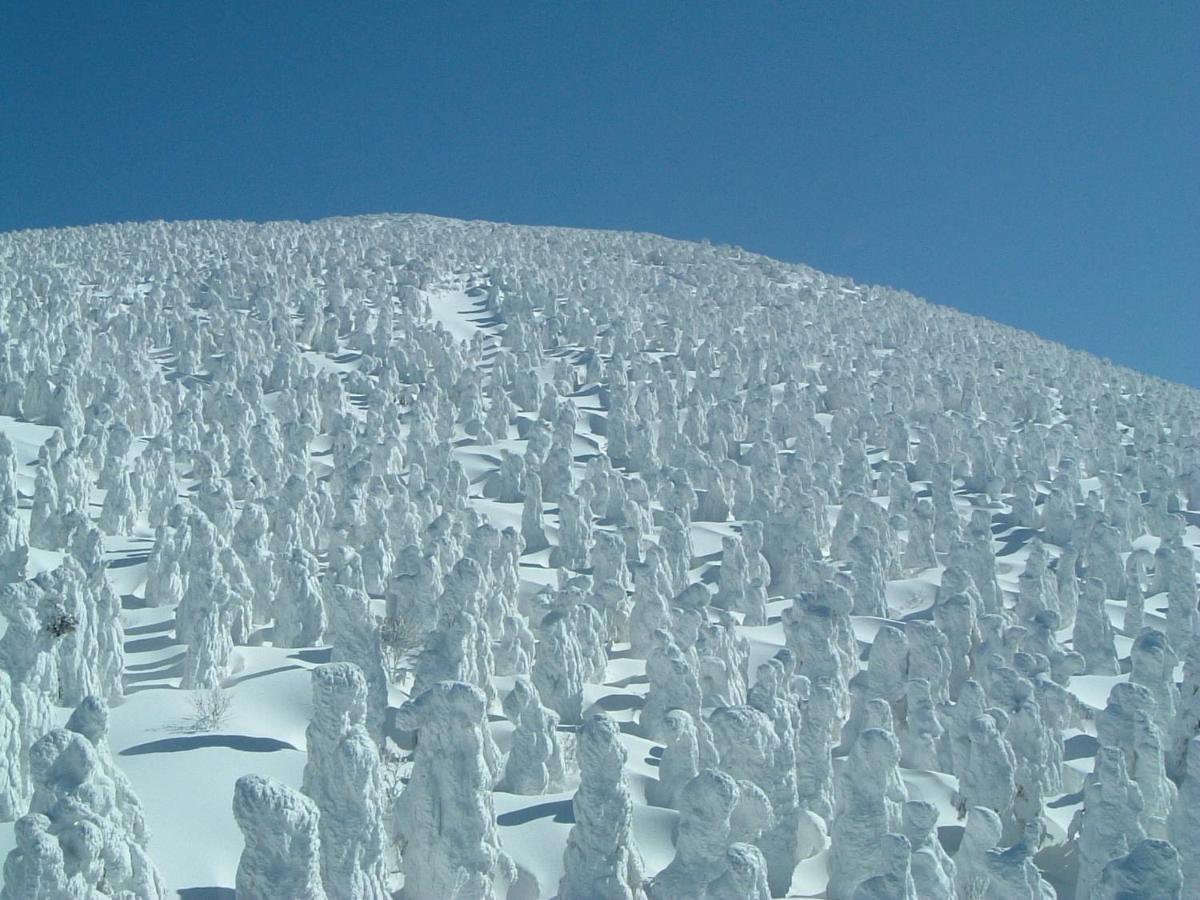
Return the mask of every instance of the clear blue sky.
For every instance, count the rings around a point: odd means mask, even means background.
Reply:
[[[938,302],[1013,324],[1164,377],[1200,386],[1200,4],[1193,2],[985,3],[557,3],[55,2],[0,0],[0,229],[159,218],[306,218],[380,211],[413,211],[515,222],[643,230],[737,245],[864,281],[891,284]]]

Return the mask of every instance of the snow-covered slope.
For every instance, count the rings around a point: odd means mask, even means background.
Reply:
[[[1003,326],[745,251],[635,234],[511,226],[413,216],[373,216],[308,223],[154,223],[0,234],[0,629],[0,739],[10,756],[0,793],[16,824],[0,824],[7,899],[93,889],[190,898],[375,895],[552,897],[953,896],[1114,896],[1117,888],[1170,897],[1181,851],[1185,897],[1200,891],[1195,862],[1200,677],[1195,560],[1200,544],[1200,395]],[[85,696],[108,702],[107,737],[67,720]],[[145,821],[111,824],[104,798],[135,796]],[[138,874],[146,853],[162,880]]]

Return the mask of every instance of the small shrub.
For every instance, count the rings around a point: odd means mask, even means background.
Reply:
[[[198,692],[193,695],[191,712],[187,715],[168,726],[168,730],[178,733],[189,734],[216,731],[226,723],[232,706],[232,695],[221,687]]]
[[[384,664],[390,680],[395,683],[402,684],[411,670],[416,658],[425,642],[426,634],[412,619],[390,616],[380,621],[380,640],[384,658]]]

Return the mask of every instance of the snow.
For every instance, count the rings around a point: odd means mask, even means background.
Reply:
[[[228,714],[212,728],[186,729],[199,694],[178,688],[186,648],[175,641],[174,610],[142,606],[147,557],[154,540],[154,529],[142,520],[128,533],[103,539],[107,581],[125,604],[120,618],[125,630],[125,699],[112,705],[109,741],[115,758],[142,802],[151,833],[150,854],[170,890],[232,889],[243,844],[231,807],[235,781],[251,772],[299,790],[306,758],[305,734],[312,712],[310,669],[329,659],[328,646],[287,649],[264,646],[237,646],[224,687],[230,702]],[[602,683],[583,686],[583,716],[602,708],[621,726],[620,740],[629,756],[624,769],[633,805],[632,834],[648,877],[662,870],[673,860],[676,812],[647,804],[646,785],[656,779],[658,746],[638,735],[636,723],[647,692],[645,661],[628,656],[628,644],[614,644]],[[494,791],[492,798],[501,847],[520,873],[510,898],[552,898],[563,876],[563,852],[574,818],[571,804],[580,780],[576,767],[563,790],[533,797]],[[453,267],[435,272],[417,291],[433,322],[457,342],[482,345],[478,366],[490,369],[504,338],[505,323],[486,311],[481,273]],[[469,505],[495,527],[521,529],[522,505],[483,497],[483,483],[499,466],[501,448],[524,454],[529,441],[507,435],[483,445],[457,429],[453,453],[470,483]],[[930,616],[944,566],[886,579],[887,617],[855,615],[850,619],[859,650],[867,654],[881,627]],[[38,451],[60,428],[0,415],[0,428],[16,450],[20,516],[28,525]],[[1075,675],[1066,687],[1084,710],[1102,711],[1112,686],[1126,680],[1132,637],[1121,633],[1126,603],[1108,598],[1104,608],[1117,633],[1113,643],[1126,675]],[[904,769],[901,774],[911,799],[927,800],[937,806],[939,835],[948,843],[964,822],[955,806],[958,780],[946,773]],[[570,448],[577,482],[587,457],[608,447],[607,436],[598,432],[609,412],[586,390],[569,397],[580,413]],[[1061,846],[1081,798],[1073,797],[1092,768],[1091,755],[1066,760],[1065,794],[1048,798],[1044,815],[1050,841]],[[741,522],[690,522],[691,580],[707,580],[718,571],[723,537],[739,534]],[[737,627],[748,642],[750,677],[788,643],[780,617],[790,600],[773,597],[767,607],[767,625]],[[1011,602],[1025,566],[1029,537],[1016,530],[996,535],[998,581]],[[548,586],[560,586],[547,549],[523,555],[519,568],[521,600]],[[828,847],[797,866],[788,897],[822,897],[828,875]],[[315,370],[343,378],[361,369],[362,355],[305,350],[301,358]],[[64,550],[31,547],[26,577],[53,570],[64,560]],[[338,476],[331,438],[321,434],[312,445],[314,471]],[[511,744],[512,725],[499,716],[498,700],[490,711],[489,730],[502,752]],[[1166,628],[1165,597],[1147,598],[1145,624]],[[1200,543],[1200,518],[1191,510],[1183,541],[1195,552]],[[547,504],[545,527],[552,544],[558,544],[558,506]],[[1065,735],[1080,744],[1095,736],[1087,716]],[[1154,552],[1162,542],[1158,535],[1136,535],[1129,546]],[[954,498],[963,510],[990,507],[986,496]],[[11,827],[0,825],[0,859],[15,845]],[[821,431],[837,431],[833,413],[815,413]],[[1079,480],[1083,494],[1105,490],[1100,477]],[[498,698],[512,688],[512,675],[492,678]],[[549,354],[537,371],[543,383],[553,377],[554,360]],[[391,685],[391,707],[407,699],[406,685]],[[1047,867],[1046,876],[1063,891],[1068,877]],[[92,488],[91,515],[97,518],[103,491]],[[798,268],[788,291],[815,273]],[[886,360],[892,350],[875,347],[874,356]],[[539,308],[532,319],[543,324],[547,313]],[[376,230],[392,226],[385,220],[369,223]],[[559,730],[574,739],[574,727],[563,725]],[[583,364],[568,366],[582,380]],[[825,509],[832,526],[837,507]],[[71,711],[55,709],[62,723]]]

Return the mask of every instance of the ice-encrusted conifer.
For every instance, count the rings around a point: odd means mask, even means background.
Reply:
[[[387,616],[390,620],[407,622],[420,633],[427,633],[435,627],[438,617],[438,598],[443,589],[441,574],[432,555],[424,554],[419,546],[414,543],[404,546],[396,555],[393,570],[386,594]]]
[[[531,671],[532,682],[546,706],[558,714],[562,722],[570,724],[579,722],[582,711],[583,693],[584,656],[572,626],[572,619],[565,611],[555,610],[546,615],[539,626],[535,656]]]
[[[1016,789],[1016,776],[1017,760],[1010,745],[999,728],[993,715],[980,715],[971,722],[967,733],[969,746],[963,769],[958,772],[959,780],[958,804],[961,809],[984,805],[1006,819],[1010,816]]]
[[[1145,686],[1154,698],[1154,705],[1151,714],[1155,723],[1162,732],[1166,733],[1175,717],[1179,696],[1174,675],[1178,660],[1166,636],[1162,631],[1152,628],[1143,628],[1134,640],[1131,650],[1131,663],[1130,682]]]
[[[744,547],[744,538],[725,535],[722,539],[722,558],[720,572],[719,590],[714,600],[715,605],[744,614],[744,625],[766,625],[766,587],[760,576],[751,577],[750,566]]]
[[[339,585],[334,587],[329,603],[330,623],[333,635],[330,659],[333,663],[350,663],[357,667],[365,679],[367,692],[365,719],[366,728],[376,743],[382,745],[388,695],[388,678],[384,668],[379,627],[371,612],[367,594],[346,586]]]
[[[724,873],[709,885],[706,900],[767,900],[771,895],[767,880],[766,862],[760,849],[752,844],[739,842],[731,845],[726,855],[727,867]]]
[[[1194,737],[1189,741],[1186,757],[1186,767],[1177,799],[1168,820],[1168,837],[1177,848],[1184,848],[1181,856],[1184,896],[1190,896],[1200,892],[1200,855],[1188,850],[1200,844],[1200,737]]]
[[[179,559],[174,555],[170,531],[165,524],[160,524],[155,531],[155,540],[147,564],[147,573],[144,594],[146,605],[153,607],[177,605],[183,597],[185,586],[184,574]]]
[[[1139,710],[1135,715],[1134,726],[1133,757],[1126,761],[1130,776],[1138,786],[1143,798],[1141,823],[1147,835],[1153,838],[1166,838],[1167,820],[1177,798],[1177,787],[1167,778],[1165,770],[1162,734],[1146,711]]]
[[[134,499],[127,472],[122,470],[115,476],[106,493],[98,523],[102,532],[109,535],[120,535],[129,532],[132,528],[136,518]]]
[[[911,845],[903,834],[889,833],[883,836],[880,842],[880,854],[881,868],[878,874],[872,876],[859,883],[852,894],[853,900],[919,900],[911,870]]]
[[[442,595],[438,599],[437,627],[428,636],[416,663],[413,694],[418,695],[435,682],[467,682],[476,686],[491,700],[493,693],[491,678],[493,667],[490,631],[482,618],[480,591],[483,574],[475,560],[464,557],[457,562],[446,579]]]
[[[279,576],[274,555],[270,548],[268,536],[270,525],[266,504],[261,501],[253,501],[244,504],[234,529],[231,546],[241,561],[251,585],[253,617],[254,622],[266,622],[272,617],[275,594],[279,587]]]
[[[1077,559],[1079,554],[1075,547],[1065,547],[1057,562],[1055,577],[1058,601],[1058,611],[1063,628],[1073,628],[1078,609],[1079,599],[1079,579],[1076,572]]]
[[[1105,608],[1104,583],[1096,578],[1088,578],[1084,582],[1073,632],[1073,648],[1085,658],[1085,673],[1092,675],[1117,675],[1119,671],[1114,640],[1114,630]]]
[[[27,798],[31,788],[29,782],[29,745],[54,725],[51,701],[57,698],[58,677],[56,656],[53,651],[54,637],[41,620],[37,606],[40,592],[32,581],[0,586],[0,612],[5,618],[7,627],[0,639],[0,668],[7,672],[11,680],[11,700],[17,712],[19,723],[17,731],[21,739],[20,767],[23,796]]]
[[[109,724],[109,705],[101,698],[89,695],[73,711],[65,726],[67,730],[83,735],[92,745],[96,752],[100,769],[113,783],[117,802],[114,817],[124,833],[145,850],[149,843],[150,835],[146,822],[142,804],[126,775],[117,765],[108,742]]]
[[[326,627],[326,612],[318,577],[319,571],[316,558],[298,543],[293,543],[281,561],[279,590],[275,598],[274,610],[275,620],[273,644],[278,647],[306,647],[319,644]]]
[[[967,530],[967,540],[953,543],[949,557],[950,564],[960,566],[970,574],[980,595],[983,610],[989,613],[1001,612],[1003,596],[996,577],[995,555],[992,549],[991,521],[987,510],[975,509]]]
[[[550,552],[550,566],[564,566],[577,570],[584,570],[590,567],[589,548],[591,540],[592,525],[589,511],[578,494],[568,493],[562,495],[559,501],[559,544]]]
[[[563,860],[564,873],[558,887],[558,896],[563,900],[638,900],[644,896],[642,861],[632,835],[632,802],[623,772],[627,756],[616,722],[605,713],[595,713],[585,721],[579,735],[577,748],[581,781],[573,801],[575,823],[570,830]]]
[[[526,471],[521,534],[527,553],[533,553],[548,548],[549,542],[543,528],[543,495],[541,478],[537,472],[530,469]]]
[[[836,703],[832,686],[827,679],[811,681],[803,676],[796,676],[803,686],[797,690],[802,706],[801,724],[796,743],[796,772],[798,796],[803,807],[823,819],[828,827],[832,820],[834,805],[834,781],[832,753],[838,726]]]
[[[601,613],[591,603],[580,601],[579,596],[591,596],[591,583],[588,576],[578,576],[578,580],[572,579],[575,584],[569,587],[567,614],[574,632],[578,639],[583,665],[581,676],[586,683],[600,683],[604,681],[608,661],[607,654],[609,639],[604,619]]]
[[[74,882],[80,896],[91,897],[102,888],[119,896],[126,890],[131,896],[165,900],[166,889],[145,850],[145,835],[135,833],[136,813],[121,809],[122,796],[112,778],[107,774],[98,749],[85,735],[64,729],[52,729],[30,747],[31,768],[34,790],[29,813],[44,815],[50,820],[49,830],[57,839],[62,850],[68,879]]]
[[[748,677],[749,641],[738,633],[733,615],[727,611],[719,610],[715,613],[717,621],[700,624],[694,647],[698,664],[698,673],[705,709],[740,704],[745,700]]]
[[[686,711],[695,722],[701,715],[701,697],[700,686],[693,666],[666,629],[657,629],[654,633],[654,644],[647,658],[646,672],[649,683],[645,701],[639,717],[639,724],[644,735],[653,741],[665,741],[671,730],[664,717],[669,710],[678,709]]]
[[[1061,685],[1066,685],[1072,676],[1083,672],[1085,665],[1082,655],[1072,650],[1066,650],[1058,643],[1056,635],[1060,627],[1060,618],[1058,613],[1052,610],[1041,610],[1028,624],[1028,630],[1021,642],[1022,650],[1032,655],[1042,655],[1049,665],[1049,673],[1054,682]]]
[[[677,808],[679,791],[699,772],[699,742],[696,725],[690,713],[681,709],[671,709],[664,716],[666,726],[665,747],[659,761],[657,781],[647,784],[647,797],[653,804],[669,808]]]
[[[209,583],[205,590],[207,596],[206,605],[191,615],[190,622],[188,648],[184,663],[180,686],[184,690],[211,690],[219,687],[228,674],[233,648],[233,642],[228,621],[234,599],[224,578],[207,576]]]
[[[858,615],[867,615],[888,618],[883,565],[880,558],[880,536],[877,530],[870,526],[862,526],[850,541],[848,547],[850,567],[856,586],[854,597],[853,612]]]
[[[859,658],[850,618],[851,601],[850,594],[844,586],[834,582],[819,596],[802,594],[789,606],[784,608],[782,619],[787,645],[799,661],[798,671],[815,682],[825,678],[833,691],[839,718],[848,715],[850,703],[849,682],[858,670]]]
[[[238,863],[235,885],[238,897],[248,900],[269,900],[283,896],[300,900],[326,900],[321,875],[321,850],[319,832],[320,813],[316,804],[303,794],[273,779],[256,775],[246,775],[236,780],[232,811],[246,843]]]
[[[526,622],[525,617],[519,614],[505,615],[501,621],[494,652],[495,675],[526,675],[530,673],[535,651],[535,639]]]
[[[1043,833],[1039,821],[1030,821],[1026,826],[1019,840],[1011,846],[1001,850],[993,850],[988,855],[989,884],[987,896],[1016,900],[1047,900],[1055,895],[1053,887],[1041,877],[1032,858],[1043,840]]]
[[[14,451],[6,435],[0,434],[0,583],[19,581],[25,577],[25,568],[28,557],[28,534],[23,519],[18,516],[18,497]]]
[[[65,541],[61,532],[59,507],[60,503],[59,492],[55,479],[47,464],[39,458],[35,480],[34,493],[28,535],[29,545],[49,549],[59,549]]]
[[[559,789],[565,777],[565,767],[557,730],[559,719],[557,713],[543,706],[536,690],[526,677],[518,677],[503,703],[505,715],[515,726],[501,784],[502,789],[518,794],[540,794]]]
[[[476,686],[460,681],[443,681],[435,684],[399,709],[396,727],[419,735],[412,775],[393,812],[393,826],[400,839],[406,897],[484,897],[492,890],[493,882],[511,881],[514,874],[511,862],[500,848],[491,795],[492,775],[486,751],[486,697]]]
[[[796,783],[794,737],[790,731],[780,735],[770,717],[759,709],[748,706],[718,708],[711,717],[710,723],[721,769],[738,779],[751,782],[759,787],[769,800],[774,814],[773,824],[756,840],[767,862],[772,893],[786,891],[797,863],[819,849],[820,825],[801,808]]]
[[[322,882],[328,897],[343,900],[384,900],[389,896],[385,881],[384,793],[376,740],[366,728],[368,687],[360,668],[348,662],[332,662],[312,669],[313,714],[306,732],[307,757],[301,790],[318,806]]]
[[[22,758],[25,753],[20,712],[14,702],[12,681],[7,672],[0,668],[0,822],[14,821],[27,809],[29,796],[28,773],[23,770]]]
[[[1013,670],[1008,670],[1007,688],[999,707],[1010,717],[1003,736],[1012,748],[1016,761],[1014,776],[1015,791],[1013,813],[1017,823],[1022,824],[1035,820],[1041,815],[1044,794],[1054,789],[1056,779],[1047,772],[1047,733],[1042,721],[1040,708],[1034,696],[1034,685]]]
[[[234,550],[229,545],[221,546],[218,556],[219,565],[230,591],[230,600],[226,615],[230,636],[235,645],[244,646],[250,644],[253,637],[254,613],[254,589],[244,566]]]
[[[900,749],[895,738],[890,732],[877,728],[867,728],[859,734],[845,766],[839,774],[834,815],[830,830],[829,881],[827,892],[831,898],[850,898],[861,882],[882,872],[885,867],[882,844],[885,835],[900,831],[902,824],[902,806],[908,799],[902,782],[897,786],[891,776],[899,762]]]
[[[124,631],[121,619],[121,601],[108,580],[103,559],[102,537],[98,529],[90,524],[84,523],[74,529],[69,549],[71,555],[82,570],[84,601],[90,608],[91,618],[94,623],[95,646],[90,660],[98,687],[96,693],[107,699],[116,700],[124,695],[122,677],[125,666]]]
[[[909,679],[906,685],[906,721],[901,742],[903,765],[908,768],[931,770],[936,770],[938,761],[938,749],[944,729],[939,720],[930,691],[930,683],[925,679]]]
[[[1112,860],[1104,866],[1099,883],[1092,895],[1096,900],[1124,900],[1128,898],[1152,897],[1173,900],[1184,896],[1179,853],[1171,843],[1158,839],[1145,839],[1135,844],[1127,854]]]
[[[721,878],[728,867],[728,852],[730,845],[731,818],[739,798],[739,785],[728,775],[716,769],[705,769],[689,780],[680,793],[675,856],[670,864],[647,883],[647,896],[653,900],[703,900],[709,896],[709,885]]]
[[[927,620],[910,620],[905,623],[904,630],[909,643],[907,678],[911,679],[923,679],[929,683],[934,702],[945,703],[950,699],[949,684],[953,664],[950,656],[948,639],[935,623]]]
[[[1155,591],[1167,591],[1167,630],[1171,635],[1195,636],[1200,615],[1197,610],[1198,593],[1195,558],[1191,549],[1183,544],[1181,537],[1177,534],[1162,542],[1155,554]]]
[[[904,630],[886,622],[878,631],[869,651],[866,670],[858,673],[850,685],[855,688],[850,716],[843,728],[841,736],[842,746],[849,747],[853,743],[863,725],[866,704],[873,699],[882,699],[896,708],[904,698],[909,656],[909,643]]]
[[[1123,753],[1115,747],[1101,747],[1097,755],[1095,772],[1085,778],[1083,807],[1075,814],[1067,837],[1078,835],[1079,868],[1075,896],[1091,897],[1108,862],[1127,853],[1132,846],[1146,837],[1139,820],[1143,805],[1140,789],[1128,776]]]
[[[634,587],[633,603],[629,619],[630,653],[637,658],[647,659],[655,647],[654,634],[658,629],[670,629],[671,613],[668,603],[666,591],[660,587],[657,566],[658,557],[656,553],[648,553],[646,562],[634,568]]]
[[[963,685],[969,676],[972,652],[980,640],[974,607],[968,595],[959,593],[950,595],[936,603],[933,609],[934,622],[939,631],[944,635],[950,666],[946,688],[950,700],[957,700]]]
[[[911,873],[917,897],[930,900],[955,900],[954,880],[955,866],[938,839],[936,828],[938,813],[935,804],[922,800],[910,800],[905,803],[902,812],[903,833],[911,845]]]
[[[508,449],[502,449],[499,467],[491,483],[489,496],[493,496],[502,503],[517,503],[523,500],[527,474],[526,473],[525,457]]]
[[[0,888],[0,900],[55,900],[88,895],[88,886],[77,872],[68,878],[66,860],[63,849],[55,835],[50,832],[51,822],[45,815],[28,814],[17,820],[14,827],[15,845],[6,858],[3,870],[3,884]]]
[[[913,509],[913,514],[908,517],[909,532],[902,559],[904,568],[913,574],[938,565],[933,541],[934,519],[934,511],[932,503],[924,498],[918,501]]]
[[[1177,781],[1182,781],[1186,768],[1185,760],[1191,740],[1200,733],[1200,640],[1193,639],[1190,643],[1184,662],[1184,670],[1176,716],[1167,728],[1165,762],[1167,774]]]
[[[1135,752],[1136,718],[1140,712],[1153,716],[1154,700],[1149,690],[1142,685],[1129,682],[1117,682],[1110,690],[1104,709],[1095,714],[1096,737],[1101,747],[1113,747],[1119,749],[1127,761],[1133,759]]]
[[[957,851],[953,858],[954,866],[954,885],[957,897],[961,900],[989,896],[988,892],[992,878],[990,855],[1000,843],[1003,827],[1000,817],[993,810],[980,806],[975,806],[967,810],[963,834]]]
[[[84,583],[84,576],[76,560],[68,555],[62,564],[51,573],[44,573],[30,582],[39,588],[39,617],[53,639],[50,646],[55,659],[58,678],[56,702],[66,705],[74,705],[90,694],[108,694],[107,686],[102,686],[99,679],[97,645],[97,610],[92,608]]]

